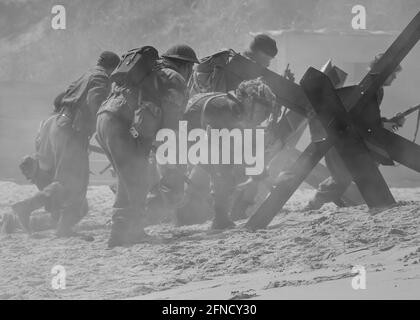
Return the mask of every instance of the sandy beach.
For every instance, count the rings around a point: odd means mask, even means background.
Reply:
[[[209,224],[177,227],[170,223],[149,226],[146,230],[151,237],[148,242],[125,248],[106,249],[106,241],[110,231],[109,222],[113,195],[107,186],[91,186],[88,191],[89,213],[76,230],[94,237],[94,241],[89,242],[80,238],[56,239],[52,231],[43,231],[29,236],[20,231],[11,235],[2,235],[0,239],[0,299],[314,299],[420,299],[420,188],[391,189],[400,205],[375,214],[370,213],[366,206],[339,208],[331,204],[318,211],[302,211],[314,191],[309,189],[300,189],[265,231],[250,232],[239,227],[246,221],[238,221],[238,228],[222,232],[208,232]],[[35,187],[7,182],[0,182],[0,214],[10,212],[10,205],[35,191]],[[67,288],[55,290],[52,285],[52,269],[57,265],[65,267]],[[356,265],[366,269],[366,289],[353,290],[352,279],[359,274],[352,272]],[[41,210],[34,214],[44,214]]]

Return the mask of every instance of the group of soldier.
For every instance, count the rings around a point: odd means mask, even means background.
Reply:
[[[146,217],[161,205],[172,210],[181,221],[183,212],[208,205],[208,194],[199,191],[200,186],[208,187],[212,196],[211,208],[214,213],[212,228],[217,229],[231,228],[235,225],[233,221],[245,216],[245,211],[254,202],[260,182],[269,177],[265,170],[260,176],[247,177],[241,165],[205,165],[189,166],[156,164],[152,159],[157,146],[155,135],[158,129],[167,128],[176,131],[180,120],[188,121],[189,130],[196,128],[234,129],[255,128],[263,123],[276,122],[288,112],[274,112],[280,106],[271,88],[260,78],[242,81],[231,91],[222,85],[207,87],[197,81],[198,75],[195,66],[200,63],[194,50],[186,45],[175,45],[161,55],[152,47],[143,47],[141,53],[154,61],[153,69],[136,82],[125,81],[111,76],[126,58],[108,51],[101,53],[96,66],[70,85],[54,102],[54,113],[41,125],[36,140],[36,155],[24,159],[21,168],[25,176],[40,189],[35,195],[11,206],[24,231],[31,232],[31,214],[44,206],[51,215],[51,226],[56,228],[56,236],[65,237],[74,235],[73,227],[89,212],[86,196],[89,179],[89,149],[91,138],[95,139],[110,162],[117,177],[111,232],[108,242],[110,248],[138,243],[148,237],[144,230]],[[308,205],[308,209],[318,209],[325,203],[339,199],[352,180],[339,158],[332,153],[327,160],[332,176],[321,184],[314,197]],[[267,69],[277,54],[276,41],[265,34],[258,34],[252,41],[248,50],[241,55]],[[364,116],[365,125],[399,126],[403,123],[388,123],[380,115],[379,107],[383,94],[382,88]],[[151,183],[150,172],[156,172],[158,179],[157,183]],[[231,200],[235,190],[241,190],[239,199]],[[394,72],[387,85],[396,77]]]

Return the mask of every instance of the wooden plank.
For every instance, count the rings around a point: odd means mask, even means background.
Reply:
[[[383,85],[386,80],[393,72],[420,39],[420,12],[415,16],[412,20],[397,38],[378,61],[375,66],[362,80],[354,91],[350,99],[347,100],[345,104],[346,109],[352,111],[352,116],[356,118],[367,103],[372,97]]]
[[[246,223],[245,227],[251,230],[255,230],[267,227],[268,225],[309,174],[322,158],[325,154],[332,146],[332,142],[329,139],[317,142],[312,142],[292,165],[284,172],[279,177],[278,182],[272,189],[255,213]]]
[[[313,68],[309,68],[305,74],[301,82],[302,87],[317,114],[319,119],[327,132],[329,139],[332,139],[337,151],[341,157],[353,178],[363,197],[369,207],[381,207],[393,205],[395,201],[383,177],[362,138],[352,123],[344,107],[331,82],[327,76],[321,72]]]
[[[306,178],[304,181],[310,186],[316,189],[318,188],[320,183],[327,179],[330,175],[328,168],[320,163],[318,163]],[[281,161],[283,165],[278,169],[277,174],[288,167],[290,167],[293,163],[297,161],[302,152],[296,149],[297,148],[286,148],[280,151],[278,157],[281,157],[276,162]],[[365,203],[356,185],[353,182],[346,191],[342,197],[342,199],[346,205],[351,206],[356,206]],[[340,205],[340,202],[335,204]],[[276,167],[276,164],[273,165]]]
[[[401,164],[417,172],[420,172],[420,146],[384,128],[377,128],[373,133],[373,135],[366,135],[363,137],[373,145],[380,147],[385,148],[388,153],[392,159]]]
[[[262,76],[265,81],[270,87],[276,95],[280,103],[289,109],[305,117],[307,113],[307,110],[310,110],[310,104],[299,85],[290,80],[289,80],[270,70],[259,65],[253,61],[238,54],[238,55],[233,56],[226,68],[227,73],[226,74],[237,79],[253,79]],[[236,83],[233,79],[230,82]]]

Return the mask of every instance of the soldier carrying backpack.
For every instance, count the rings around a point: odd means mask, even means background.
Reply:
[[[230,49],[228,50],[223,50],[205,58],[201,59],[200,63],[195,69],[189,83],[190,97],[191,97],[198,93],[217,92],[227,92],[236,88],[241,81],[250,79],[240,79],[225,71],[225,67],[233,56],[238,55],[234,50]],[[250,44],[248,49],[243,52],[241,55],[255,62],[265,68],[269,67],[278,52],[277,46],[275,40],[265,34],[257,34]],[[255,78],[262,75],[255,75]]]
[[[145,219],[146,199],[149,189],[149,159],[157,131],[162,128],[178,129],[178,122],[182,117],[187,100],[187,80],[191,73],[193,64],[198,61],[193,50],[185,45],[179,45],[171,48],[164,54],[160,60],[156,49],[148,46],[132,50],[127,53],[111,77],[115,84],[110,96],[103,104],[98,112],[97,129],[97,139],[114,168],[118,178],[116,198],[114,204],[111,234],[107,244],[109,248],[131,244],[141,241],[147,236],[144,231]],[[181,184],[175,181],[176,186]]]
[[[216,92],[222,92],[226,93],[231,90],[235,90],[242,81],[248,80],[262,76],[262,74],[254,74],[254,77],[246,79],[241,78],[225,69],[233,57],[240,54],[231,49],[228,50],[223,50],[213,55],[201,59],[200,63],[195,69],[191,77],[188,85],[189,87],[190,97],[200,94]],[[210,179],[200,166],[191,169],[189,176],[190,180],[194,182],[187,189],[187,194],[192,192],[196,196],[187,198],[182,207],[177,209],[176,216],[179,224],[189,224],[200,223],[206,220],[211,214],[206,203],[209,199],[208,194]],[[269,67],[278,52],[276,41],[265,34],[258,34],[253,39],[250,44],[248,49],[240,55],[246,57],[245,61],[251,60],[264,68]],[[232,210],[232,219],[237,220],[245,217],[245,212],[253,203],[258,189],[254,186],[240,192],[234,203]],[[245,63],[242,68],[248,67]]]
[[[108,94],[110,86],[109,77],[119,62],[119,57],[114,53],[105,51],[101,54],[96,66],[70,85],[66,91],[55,100],[55,113],[41,125],[36,144],[36,151],[34,159],[22,163],[21,168],[26,177],[38,186],[39,190],[33,197],[17,203],[12,206],[13,211],[19,219],[22,226],[27,232],[31,232],[30,221],[32,212],[47,205],[48,211],[57,214],[58,223],[56,234],[60,236],[69,236],[73,235],[72,228],[82,217],[86,210],[86,194],[89,178],[89,171],[88,148],[90,138],[95,130],[96,114],[99,107]]]

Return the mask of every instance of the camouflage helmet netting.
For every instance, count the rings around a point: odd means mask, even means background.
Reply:
[[[236,96],[237,94],[238,99],[242,101],[249,97],[266,105],[270,107],[272,106],[276,99],[275,95],[270,88],[261,78],[256,78],[258,79],[247,80],[240,83],[236,91]]]

